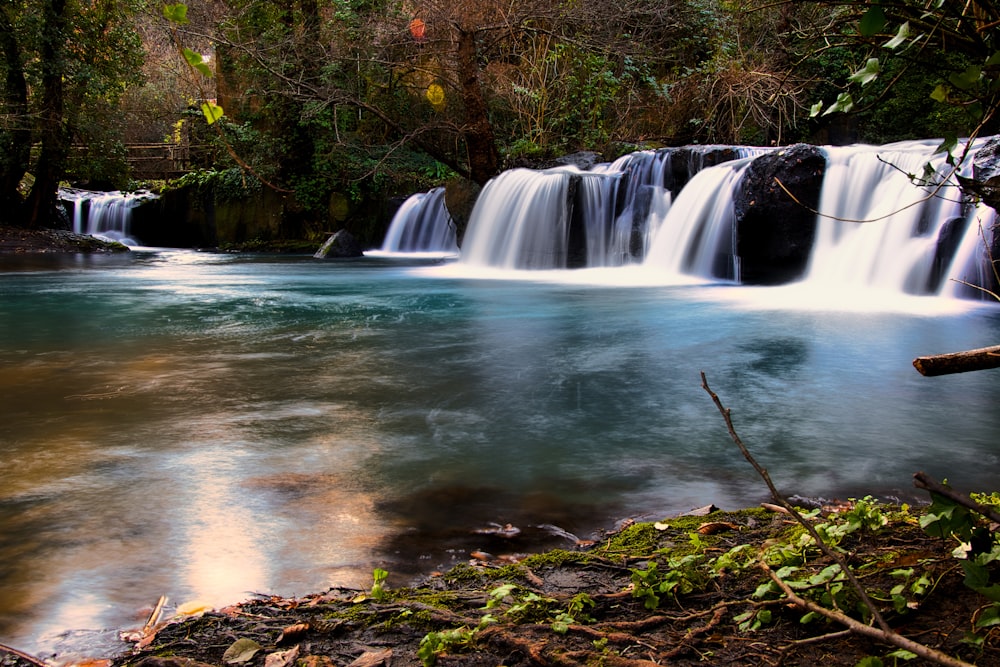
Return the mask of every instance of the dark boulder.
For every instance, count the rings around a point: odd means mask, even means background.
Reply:
[[[445,207],[456,226],[456,240],[460,247],[472,213],[482,187],[467,178],[455,177],[445,183]]]
[[[993,136],[975,153],[971,178],[960,178],[963,190],[982,199],[984,203],[1000,212],[1000,136]]]
[[[740,259],[740,275],[742,283],[768,285],[787,283],[799,279],[805,271],[816,234],[816,214],[827,157],[818,147],[798,143],[788,148],[763,155],[752,161],[735,192],[735,223],[737,231],[737,253]]]
[[[314,255],[315,258],[323,259],[334,258],[350,258],[363,256],[363,250],[360,244],[350,233],[345,230],[339,230],[330,236],[320,249]]]

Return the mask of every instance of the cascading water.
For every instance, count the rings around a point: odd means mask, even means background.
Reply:
[[[660,221],[654,224],[658,231],[644,266],[675,275],[685,274],[697,277],[710,278],[714,276],[717,257],[720,253],[735,258],[732,235],[734,215],[733,195],[740,178],[751,162],[748,158],[702,170],[688,183]],[[733,278],[738,277],[738,267],[734,266],[722,277]]]
[[[107,240],[119,242],[130,246],[142,244],[131,236],[130,227],[133,209],[143,201],[155,195],[145,191],[131,192],[97,192],[81,190],[63,190],[60,194],[63,199],[73,202],[73,232],[81,234],[87,234]]]
[[[817,233],[805,281],[826,286],[873,288],[915,294],[937,293],[950,265],[961,265],[965,260],[950,262],[948,256],[938,257],[945,229],[953,238],[962,238],[970,224],[969,205],[963,201],[944,154],[933,154],[936,142],[904,142],[874,149],[866,146],[827,148],[828,164],[820,200]],[[929,165],[930,185],[915,185],[910,174],[924,174],[925,165]],[[983,246],[976,227],[972,235],[972,246]],[[966,260],[971,248],[965,247]]]
[[[411,196],[402,204],[394,216],[381,248],[382,253],[458,253],[455,228],[445,204],[445,189],[440,187],[425,193],[418,193]]]
[[[636,152],[586,171],[569,166],[538,171],[518,169],[503,173],[485,186],[474,210],[461,253],[461,262],[468,266],[493,269],[544,270],[586,267],[617,267],[633,263],[667,277],[740,281],[736,193],[753,161],[773,148],[704,147]],[[983,235],[989,235],[996,214],[986,206],[974,206],[962,197],[943,154],[933,154],[938,142],[911,141],[885,146],[823,147],[827,165],[823,180],[815,238],[802,282],[827,287],[876,289],[913,294],[959,294],[962,281],[977,285],[988,284],[983,273],[989,268]],[[915,186],[909,174],[922,174],[929,163],[944,187]]]

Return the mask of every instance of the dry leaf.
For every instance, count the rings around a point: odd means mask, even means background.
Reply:
[[[223,661],[227,664],[241,664],[249,662],[262,648],[256,641],[248,638],[239,638],[223,653]]]
[[[387,648],[376,651],[366,651],[360,656],[348,665],[348,667],[376,667],[384,664],[388,659],[392,657],[393,653],[392,649]]]
[[[738,530],[739,526],[735,524],[727,522],[707,522],[700,525],[697,530],[701,534],[710,535],[729,530]]]
[[[265,659],[265,667],[288,667],[294,665],[299,655],[299,647],[297,645],[284,651],[275,652],[267,655]]]
[[[281,643],[296,641],[311,628],[308,623],[297,623],[283,628],[281,635],[277,639],[276,644],[280,645]]]

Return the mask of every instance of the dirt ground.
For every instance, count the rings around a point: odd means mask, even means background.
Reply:
[[[136,648],[108,667],[197,667],[204,666],[290,667],[459,665],[464,666],[592,665],[629,666],[718,664],[733,665],[855,665],[865,658],[882,660],[865,664],[930,664],[820,618],[803,623],[804,611],[778,592],[763,594],[769,578],[758,562],[771,546],[794,542],[797,524],[786,514],[758,509],[630,525],[596,544],[530,556],[517,562],[472,560],[446,573],[436,573],[411,588],[387,589],[374,582],[370,591],[334,589],[300,598],[261,597],[226,608],[163,621],[156,618],[130,636]],[[951,553],[955,542],[927,536],[914,517],[896,518],[882,529],[852,532],[838,545],[894,631],[974,665],[1000,665],[1000,631],[989,627],[973,632],[975,620],[989,602],[963,584],[963,571]],[[899,572],[916,572],[933,584],[916,596],[906,590],[904,604],[894,604],[888,592],[903,581]],[[681,581],[680,585],[651,599],[636,572],[650,573],[652,562],[659,568],[657,581]],[[807,550],[799,568],[808,573],[821,573],[831,561],[820,552]],[[816,585],[813,598],[833,590],[829,581]],[[856,602],[842,610],[859,619]],[[4,667],[29,667],[5,661]]]

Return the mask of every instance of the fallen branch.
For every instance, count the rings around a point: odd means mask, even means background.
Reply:
[[[909,651],[920,657],[948,667],[972,667],[971,663],[964,662],[932,648],[909,639],[893,631],[880,629],[860,622],[838,611],[832,610],[809,600],[800,597],[779,577],[764,563],[760,561],[759,566],[764,569],[773,582],[781,589],[788,599],[803,610],[816,613],[843,625],[853,632]]]
[[[1,644],[0,645],[0,653],[7,653],[14,656],[21,661],[27,662],[38,667],[48,667],[43,661],[28,654],[11,647]],[[1,660],[2,664],[6,664],[7,663]]]
[[[779,492],[770,477],[766,469],[759,465],[736,432],[731,419],[730,409],[725,408],[718,396],[712,391],[707,383],[706,374],[701,372],[702,387],[710,396],[724,418],[730,436],[743,455],[766,484],[774,501],[791,515],[809,534],[819,549],[836,563],[880,628],[886,632],[891,632],[888,625],[842,555],[828,546],[819,535],[811,524]]]
[[[918,357],[913,360],[913,365],[919,373],[925,376],[936,376],[996,368],[1000,366],[1000,345],[951,353]]]
[[[762,561],[758,564],[792,602],[804,610],[814,612],[842,624],[853,632],[905,649],[921,657],[949,667],[972,667],[969,664],[898,634],[889,627],[842,556],[827,545],[819,536],[813,527],[778,491],[765,468],[759,465],[735,431],[729,409],[725,408],[718,396],[709,388],[705,373],[701,372],[702,388],[708,393],[724,418],[730,436],[743,455],[766,483],[775,502],[789,512],[807,531],[821,550],[837,563],[879,627],[874,627],[860,622],[838,611],[832,610],[800,597]]]
[[[994,509],[977,502],[967,495],[938,482],[923,472],[918,472],[913,475],[915,486],[939,495],[976,512],[993,522],[1000,524],[1000,513]]]

